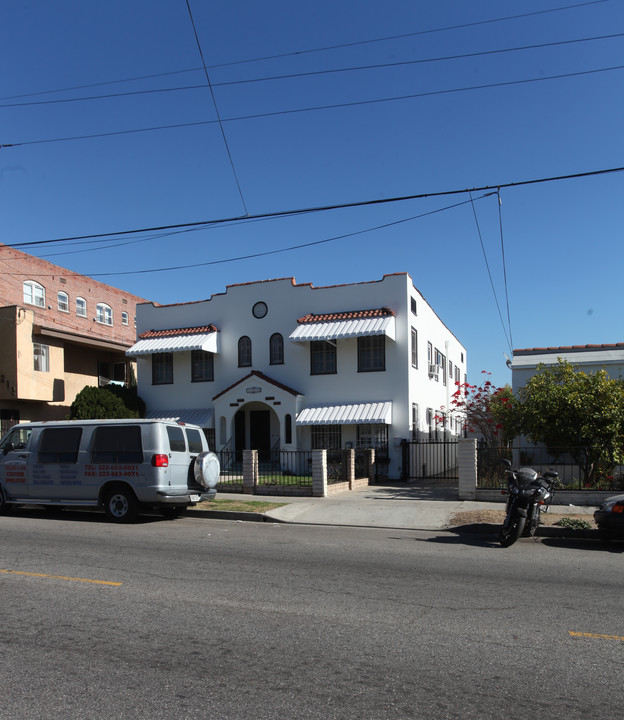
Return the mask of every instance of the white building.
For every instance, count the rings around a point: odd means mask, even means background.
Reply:
[[[138,360],[138,389],[150,417],[172,417],[202,425],[217,449],[256,449],[260,451],[356,447],[373,447],[390,458],[389,477],[402,476],[400,441],[436,430],[435,414],[448,405],[457,382],[466,382],[466,350],[423,298],[406,272],[384,276],[380,281],[317,288],[288,278],[234,285],[204,301],[162,306],[147,302],[137,307],[137,343],[126,353]]]
[[[556,365],[561,359],[569,362],[580,370],[588,374],[603,370],[613,379],[624,377],[624,342],[615,344],[587,345],[540,348],[518,349],[513,351],[513,359],[511,364],[512,376],[512,388],[516,396],[520,390],[536,372],[539,365],[552,366]]]

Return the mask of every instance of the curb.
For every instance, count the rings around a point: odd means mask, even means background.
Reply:
[[[263,522],[280,522],[262,513],[236,511],[214,510],[195,510],[188,508],[186,514],[187,517],[197,517],[217,519],[224,519],[234,521]]]
[[[262,513],[216,510],[198,510],[188,509],[186,515],[210,519],[220,519],[243,522],[265,522],[279,524],[310,524],[293,522],[274,518]],[[600,533],[598,529],[576,529],[553,526],[540,526],[535,533],[535,537],[600,540]],[[448,532],[493,535],[498,535],[501,525],[483,524],[470,525],[442,527],[436,530]],[[368,527],[375,529],[401,529],[418,530],[418,528],[397,528],[390,526],[369,525]],[[360,525],[354,525],[347,523],[341,524],[342,527],[365,527]],[[337,524],[328,522],[328,526]],[[426,531],[433,531],[431,527]]]

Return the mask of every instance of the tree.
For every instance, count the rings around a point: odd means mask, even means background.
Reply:
[[[515,433],[512,418],[512,408],[516,406],[510,386],[500,387],[495,387],[487,377],[492,373],[481,371],[485,378],[480,385],[471,385],[467,383],[456,383],[457,388],[451,398],[449,409],[441,408],[441,414],[436,416],[436,422],[442,422],[448,413],[452,419],[459,420],[463,427],[470,432],[481,435],[488,446],[495,446],[509,442]]]
[[[134,395],[134,403],[135,407],[131,407],[132,403],[132,395],[129,396],[130,400],[127,404],[119,394],[108,389],[92,386],[86,386],[76,397],[70,408],[69,419],[102,419],[125,418],[138,418],[141,414],[138,408],[140,399],[136,397],[136,391]]]
[[[624,449],[624,382],[620,379],[611,379],[604,370],[588,374],[577,369],[570,363],[560,359],[556,366],[538,366],[537,372],[520,391],[519,420],[522,431],[531,441],[545,444],[550,454],[554,456],[569,453],[582,469],[586,483],[592,483],[602,480],[604,475],[610,474],[615,466],[623,461]]]

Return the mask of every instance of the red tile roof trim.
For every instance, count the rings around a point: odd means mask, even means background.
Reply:
[[[335,313],[315,314],[309,314],[296,320],[299,324],[327,322],[348,320],[395,316],[396,312],[386,307],[368,310],[337,312]]]
[[[153,330],[147,331],[138,336],[142,340],[147,339],[162,338],[182,336],[205,334],[218,331],[214,325],[210,324],[211,325],[197,327],[178,329]]]

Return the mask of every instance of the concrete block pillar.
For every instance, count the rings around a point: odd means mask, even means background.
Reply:
[[[253,494],[258,481],[258,450],[243,450],[243,492],[246,494]]]
[[[347,449],[342,452],[344,452],[345,472],[346,476],[345,479],[349,484],[349,489],[352,490],[354,489],[355,474],[355,449]]]
[[[459,500],[475,500],[476,496],[478,471],[477,464],[477,440],[473,438],[463,438],[459,440],[458,451],[459,479]]]
[[[312,451],[312,493],[314,497],[327,497],[327,451],[324,449]]]

